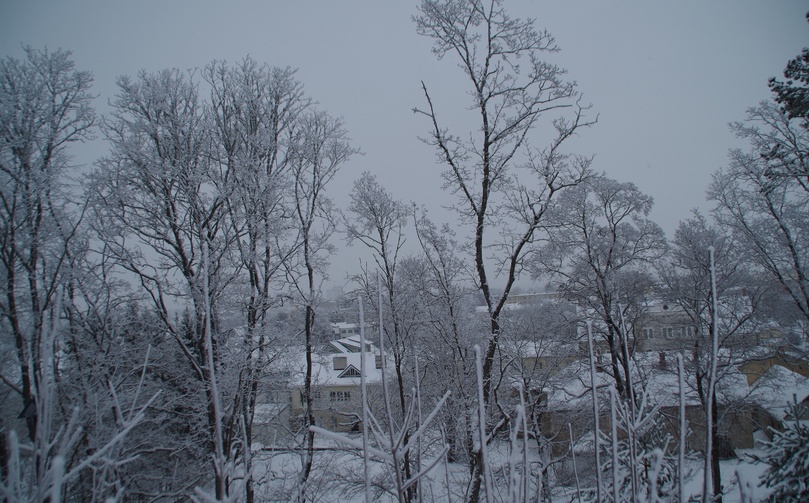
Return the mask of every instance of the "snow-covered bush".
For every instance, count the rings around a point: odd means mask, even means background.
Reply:
[[[772,441],[769,443],[766,454],[760,459],[770,465],[769,469],[762,475],[761,484],[773,490],[767,501],[774,502],[794,502],[809,501],[809,426],[798,421],[787,423],[787,428],[781,432],[775,432]],[[797,406],[791,406],[791,417],[800,418]]]

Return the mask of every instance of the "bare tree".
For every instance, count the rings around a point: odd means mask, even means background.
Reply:
[[[731,125],[738,137],[750,141],[750,151],[735,149],[730,151],[730,164],[714,174],[708,193],[708,198],[716,204],[714,213],[719,225],[732,230],[738,241],[757,266],[777,282],[802,316],[800,326],[805,342],[809,318],[809,222],[806,217],[809,206],[809,187],[806,176],[806,156],[809,149],[809,132],[802,127],[799,119],[792,119],[772,102],[765,102],[749,110],[746,122]]]
[[[109,438],[96,438],[92,449],[81,449],[79,445],[83,435],[79,408],[74,406],[69,417],[63,420],[55,403],[57,387],[56,382],[57,370],[55,350],[61,332],[58,321],[59,301],[50,319],[45,319],[39,349],[42,360],[37,377],[40,392],[35,405],[35,412],[38,427],[33,441],[22,445],[18,441],[16,431],[9,432],[5,470],[0,481],[0,493],[6,501],[61,501],[64,495],[72,498],[96,502],[122,498],[124,491],[122,486],[111,483],[105,476],[128,462],[117,455],[115,451],[132,429],[142,421],[145,411],[155,399],[156,395],[142,404],[138,403],[139,388],[134,395],[134,401],[129,404],[119,402],[113,384],[109,382],[115,425]],[[100,475],[86,491],[69,493],[66,489],[77,486],[76,481],[87,473],[91,472],[95,476]]]
[[[2,296],[0,300],[0,316],[3,336],[12,338],[17,367],[0,369],[3,382],[21,396],[24,408],[35,408],[44,381],[40,380],[43,362],[40,352],[46,320],[54,316],[55,302],[67,283],[71,242],[75,239],[81,215],[69,210],[70,198],[65,188],[68,183],[69,157],[67,151],[69,144],[91,138],[95,118],[89,91],[93,79],[88,72],[75,70],[68,51],[42,52],[27,46],[24,62],[10,57],[0,62],[0,269]],[[36,415],[26,414],[28,437],[33,442],[36,437],[38,420]]]
[[[142,73],[134,80],[124,76],[118,80],[119,93],[113,103],[113,112],[103,128],[112,150],[92,176],[92,185],[97,221],[105,223],[99,234],[122,268],[135,276],[158,312],[166,329],[178,343],[191,370],[205,390],[206,413],[213,465],[216,497],[222,499],[230,493],[233,457],[241,440],[237,434],[238,417],[231,408],[225,410],[222,399],[220,353],[226,346],[218,315],[220,300],[234,273],[229,258],[235,233],[226,225],[225,194],[230,168],[212,162],[209,148],[211,141],[196,83],[178,70],[166,70],[155,74]],[[190,331],[186,334],[171,315],[177,305],[191,307]]]
[[[554,411],[557,417],[549,421],[550,408],[559,404],[550,404],[548,398],[559,390],[582,370],[575,362],[582,356],[577,335],[579,316],[575,304],[561,298],[549,298],[519,305],[516,309],[509,311],[503,321],[504,338],[497,354],[502,376],[494,392],[494,404],[513,429],[516,405],[523,405],[527,426],[527,435],[536,442],[539,461],[534,494],[548,501],[553,482],[551,469],[554,464],[564,460],[566,456],[559,453],[557,436],[565,437],[563,430],[581,429],[581,410],[567,411],[567,422],[561,418],[562,411]]]
[[[298,501],[306,501],[306,484],[312,469],[314,450],[314,431],[308,429],[315,425],[313,402],[312,376],[313,337],[322,281],[327,278],[328,255],[334,250],[329,240],[335,229],[334,214],[331,201],[325,194],[326,187],[341,167],[358,151],[350,146],[342,120],[334,118],[323,112],[312,111],[300,117],[300,130],[295,142],[291,169],[294,182],[294,211],[298,233],[296,241],[300,243],[296,263],[288,265],[287,269],[293,287],[305,306],[304,337],[306,352],[306,368],[303,397],[305,437],[301,473],[298,490]]]
[[[404,418],[408,408],[406,395],[410,388],[405,376],[409,367],[408,355],[412,354],[412,342],[405,320],[401,318],[397,270],[401,251],[405,241],[405,228],[408,216],[408,209],[376,181],[376,177],[366,171],[354,184],[347,216],[343,219],[349,244],[359,242],[371,250],[381,281],[379,286],[384,292],[384,308],[377,299],[383,299],[376,288],[374,270],[366,267],[355,280],[369,300],[369,306],[376,306],[376,313],[383,313],[390,318],[389,328],[379,326],[380,337],[386,337],[387,347],[393,353],[400,418]],[[411,477],[410,452],[404,452],[404,476]],[[410,432],[404,430],[405,442]]]
[[[57,501],[64,497],[98,502],[125,494],[120,478],[132,453],[123,446],[125,437],[143,420],[148,397],[133,374],[121,369],[129,364],[140,365],[144,362],[117,360],[116,344],[98,324],[90,330],[88,314],[108,300],[110,291],[93,282],[94,272],[88,256],[88,241],[82,223],[84,205],[80,203],[69,155],[70,144],[92,138],[95,116],[91,103],[91,74],[75,70],[68,51],[47,52],[27,47],[25,61],[9,58],[0,62],[0,253],[2,346],[11,349],[0,371],[4,390],[10,390],[19,399],[6,399],[7,419],[26,418],[27,440],[19,441],[13,422],[2,434],[0,493],[9,501]],[[92,283],[92,295],[84,288]]]
[[[205,68],[203,75],[211,90],[210,101],[206,113],[212,136],[212,154],[214,161],[226,175],[223,180],[223,195],[227,218],[223,220],[233,235],[231,254],[238,272],[232,309],[244,316],[243,338],[238,342],[242,361],[239,367],[236,388],[233,397],[233,419],[244,424],[243,436],[246,444],[251,444],[256,404],[260,389],[260,379],[273,357],[271,346],[277,346],[269,314],[272,307],[279,303],[279,291],[286,290],[284,267],[299,246],[289,193],[294,180],[291,162],[294,139],[299,133],[300,116],[310,104],[292,70],[261,65],[248,57],[235,65],[215,61]],[[254,482],[251,475],[252,458],[249,445],[244,445],[242,451],[245,468],[245,496],[248,503],[254,500]]]
[[[391,318],[391,328],[387,338],[394,357],[394,365],[397,377],[400,412],[404,413],[407,408],[405,398],[407,387],[404,381],[404,368],[407,364],[405,357],[410,348],[405,338],[401,320],[398,311],[396,275],[401,251],[405,241],[405,230],[408,214],[406,207],[377,182],[374,175],[366,172],[355,182],[351,195],[351,202],[348,209],[351,216],[343,219],[349,244],[359,242],[371,250],[374,261],[381,275],[386,304],[385,309]],[[358,278],[363,284],[365,291],[371,292],[375,280],[373,270],[365,270],[362,277]],[[371,294],[368,299],[373,303],[376,299]]]
[[[563,80],[564,70],[542,60],[542,54],[557,51],[554,39],[548,32],[535,30],[533,20],[512,19],[505,11],[501,1],[463,0],[424,0],[419,7],[420,14],[414,17],[418,33],[434,40],[433,52],[439,59],[449,55],[456,58],[470,86],[471,107],[479,116],[477,126],[468,132],[452,133],[444,126],[426,84],[422,83],[427,104],[426,110],[414,109],[430,120],[431,134],[424,142],[436,149],[437,158],[446,168],[443,175],[448,189],[459,198],[456,209],[464,222],[471,226],[470,249],[475,267],[474,279],[485,301],[490,317],[490,336],[485,344],[483,364],[484,396],[488,403],[493,363],[500,336],[499,318],[511,288],[523,269],[523,262],[549,208],[561,191],[578,183],[589,175],[589,159],[567,156],[561,150],[562,144],[580,128],[591,123],[585,119],[574,84]],[[530,133],[548,113],[561,112],[569,108],[570,117],[553,119],[552,126],[555,133],[545,149],[530,150]],[[482,473],[479,454],[472,466],[474,485],[470,500],[478,500]],[[504,285],[499,295],[492,290],[492,281],[501,281]]]
[[[405,261],[402,271],[404,288],[415,290],[421,305],[421,318],[424,323],[421,329],[420,357],[424,363],[425,383],[421,387],[436,396],[449,386],[452,394],[446,402],[445,422],[448,426],[449,459],[455,461],[469,461],[473,455],[474,435],[469,412],[474,409],[476,398],[474,391],[475,369],[473,346],[481,341],[470,313],[473,307],[471,300],[472,289],[466,280],[468,276],[460,244],[457,240],[455,232],[449,225],[437,226],[423,212],[414,214],[416,235],[422,252],[421,256],[413,259],[410,267]]]
[[[719,413],[720,398],[712,391],[709,404],[710,369],[712,361],[716,360],[718,367],[714,386],[722,386],[722,378],[731,367],[740,363],[753,351],[758,350],[754,334],[759,328],[760,306],[769,289],[754,276],[744,247],[739,246],[730,230],[710,225],[704,216],[696,211],[691,219],[681,222],[676,232],[667,258],[658,268],[662,288],[661,295],[665,301],[682,309],[690,321],[689,334],[685,341],[694,350],[688,363],[689,383],[693,385],[706,413],[706,418],[710,417],[713,427],[710,433],[713,448],[708,469],[712,472],[712,493],[716,498],[721,496],[721,474],[719,470],[720,423],[723,418]],[[713,272],[719,311],[715,313],[711,284]],[[715,327],[718,335],[717,345],[719,353],[715,355],[711,344]],[[708,247],[713,247],[714,264],[712,268]]]
[[[595,313],[603,337],[611,357],[610,372],[619,395],[633,399],[633,389],[631,379],[630,358],[634,348],[632,321],[637,315],[643,300],[653,283],[649,265],[664,255],[667,245],[664,233],[659,226],[647,218],[653,202],[652,198],[644,194],[632,183],[621,183],[605,177],[597,177],[576,188],[573,194],[555,211],[553,220],[558,225],[550,234],[550,238],[535,256],[534,273],[538,277],[549,273],[560,281],[560,287],[570,299]]]

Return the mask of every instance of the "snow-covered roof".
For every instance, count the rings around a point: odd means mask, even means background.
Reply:
[[[376,360],[377,352],[375,347],[366,341],[367,352],[360,352],[360,345],[359,336],[352,336],[329,342],[332,347],[340,350],[337,352],[313,354],[312,361],[312,372],[313,384],[321,386],[328,385],[361,385],[361,379],[359,375],[364,359],[366,383],[372,383],[381,382],[382,375],[381,370],[376,368]],[[302,386],[306,369],[306,356],[302,347],[289,356],[288,363],[290,374],[290,383],[294,386]],[[335,369],[335,359],[338,360],[339,365]]]
[[[358,326],[354,323],[344,322],[335,322],[330,325],[340,328],[354,328]]]
[[[347,329],[356,329],[358,328],[357,324],[353,323],[343,322],[334,322],[336,323],[331,323],[331,327],[334,329]]]
[[[775,417],[782,420],[787,416],[788,406],[796,399],[799,404],[809,396],[809,378],[792,371],[780,365],[773,365],[757,382],[762,382],[756,397],[759,404]]]
[[[360,335],[355,334],[339,339],[331,341],[328,343],[333,349],[339,353],[356,353],[360,351],[361,345]],[[366,340],[366,349],[372,351],[373,351],[373,345]]]
[[[721,403],[742,401],[758,403],[777,418],[784,419],[787,409],[787,403],[792,403],[794,394],[800,403],[809,396],[809,379],[776,364],[752,384],[748,384],[747,377],[738,364],[724,369],[716,390]],[[666,368],[660,368],[659,353],[635,353],[633,378],[645,385],[651,404],[667,407],[679,405],[679,379],[677,373],[676,352],[666,353]],[[589,364],[585,358],[563,367],[546,390],[550,406],[557,410],[568,410],[589,406],[591,402]],[[688,406],[700,404],[692,376],[686,368],[685,401]],[[596,372],[596,387],[604,390],[615,384],[607,372]],[[609,355],[604,355],[602,364],[609,364]]]
[[[318,385],[360,385],[361,381],[361,377],[353,374],[350,370],[351,366],[358,371],[362,368],[362,360],[365,359],[365,373],[366,383],[373,383],[380,382],[382,374],[381,369],[377,369],[375,364],[376,354],[373,352],[365,352],[363,353],[347,353],[324,355],[316,355],[313,359],[313,382]],[[343,368],[334,369],[334,358],[346,357],[346,366]]]

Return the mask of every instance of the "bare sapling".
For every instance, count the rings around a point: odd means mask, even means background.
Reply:
[[[360,371],[361,385],[362,417],[363,464],[365,481],[364,492],[365,503],[370,503],[371,499],[371,487],[369,451],[368,449],[369,441],[368,418],[369,420],[366,371],[366,359],[363,354],[361,361],[361,367]],[[365,337],[364,311],[362,297],[358,297],[359,309],[360,331],[360,343],[361,351],[365,351],[366,346]]]
[[[716,293],[716,280],[714,256],[714,246],[708,247],[710,264],[712,311],[711,334],[711,350],[709,366],[709,373],[707,399],[705,403],[706,427],[706,441],[702,503],[707,503],[712,500],[712,466],[713,444],[713,416],[712,405],[714,401],[717,373],[718,347],[718,301]]]
[[[474,348],[476,360],[477,383],[478,389],[478,430],[479,436],[478,440],[479,444],[478,448],[480,455],[481,463],[478,471],[478,475],[482,480],[482,486],[484,489],[487,503],[492,503],[492,486],[489,468],[487,461],[487,451],[486,418],[486,404],[484,392],[482,361],[481,360],[481,349],[479,345],[475,345]]]
[[[445,458],[450,448],[445,444],[435,457],[424,463],[417,472],[408,476],[403,463],[409,458],[409,453],[416,451],[420,440],[433,422],[452,392],[446,392],[423,422],[418,421],[417,403],[415,399],[411,401],[399,426],[397,428],[387,387],[384,342],[383,317],[380,309],[380,318],[379,323],[383,403],[386,416],[385,429],[367,405],[367,397],[363,392],[363,439],[359,441],[344,435],[315,426],[310,426],[310,431],[332,440],[361,451],[365,463],[372,458],[384,464],[393,481],[393,486],[386,489],[401,503],[405,503],[412,497],[413,491],[422,479]],[[365,497],[368,502],[371,498],[370,487],[370,469],[365,474]],[[361,323],[361,334],[364,352],[364,314]],[[361,384],[364,379],[365,374],[361,369]],[[416,397],[417,391],[413,388],[411,396]],[[367,432],[373,435],[372,443]]]
[[[595,469],[596,479],[596,503],[602,502],[602,488],[603,486],[601,474],[600,449],[600,442],[599,407],[596,383],[596,372],[594,351],[593,346],[592,321],[588,319],[587,326],[588,347],[590,370],[590,380],[592,396],[592,402],[594,421],[594,428],[593,432],[594,440]]]
[[[573,432],[572,427],[570,423],[568,423],[568,428],[570,447],[574,476],[575,481],[576,489],[577,500],[581,503],[581,491],[578,474],[575,455],[575,451],[573,439]]]
[[[4,501],[20,502],[61,501],[64,489],[86,469],[102,471],[130,462],[133,458],[121,459],[114,450],[122,444],[129,433],[144,420],[146,411],[158,397],[159,391],[142,405],[136,404],[143,387],[143,377],[140,382],[129,407],[121,403],[112,384],[108,382],[116,425],[116,430],[110,439],[90,455],[83,458],[78,448],[83,432],[78,408],[74,408],[68,422],[54,429],[56,406],[54,398],[54,349],[57,335],[56,319],[47,320],[39,350],[44,364],[40,369],[38,380],[40,394],[36,404],[38,426],[35,437],[31,443],[21,444],[15,431],[9,432],[8,451],[8,463],[5,480],[0,483],[0,495]],[[58,298],[52,316],[57,319],[62,299]],[[142,369],[144,375],[148,364],[149,352],[148,349]],[[113,497],[109,495],[96,494],[97,498]]]
[[[679,408],[679,439],[678,462],[678,493],[679,497],[678,502],[683,503],[686,501],[685,496],[685,460],[686,438],[687,431],[686,428],[684,380],[683,358],[681,353],[677,355],[678,371]]]

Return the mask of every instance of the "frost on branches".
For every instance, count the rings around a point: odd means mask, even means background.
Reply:
[[[771,502],[792,502],[809,501],[809,427],[800,421],[787,423],[786,431],[780,432],[775,432],[766,454],[761,459],[771,466],[762,477],[760,485],[773,489],[767,500]],[[802,417],[797,413],[797,407],[792,406],[790,416],[795,417]]]

